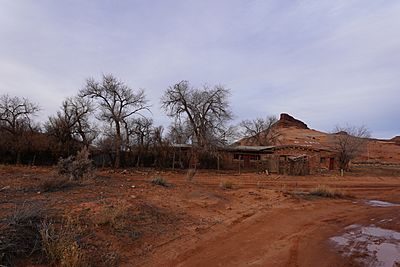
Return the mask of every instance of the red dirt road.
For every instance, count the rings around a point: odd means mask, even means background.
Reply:
[[[292,177],[272,175],[199,172],[191,182],[186,181],[185,172],[159,172],[152,170],[131,170],[115,172],[110,170],[99,171],[96,178],[76,186],[49,192],[41,191],[40,184],[47,179],[57,179],[53,170],[46,168],[32,168],[0,166],[0,219],[5,218],[26,202],[42,205],[50,215],[80,217],[87,232],[82,242],[82,248],[94,266],[305,266],[370,266],[374,264],[365,253],[347,255],[329,239],[335,236],[341,236],[349,225],[374,226],[400,233],[400,206],[378,207],[367,205],[366,200],[379,200],[400,204],[400,177],[392,176],[351,175],[343,177],[333,174],[299,177]],[[352,194],[354,198],[338,199],[310,197],[307,192],[319,185],[325,185]],[[114,227],[99,222],[109,210],[122,211],[121,216],[115,219],[121,224]],[[153,185],[149,181],[155,177],[164,177],[171,186],[165,187]],[[35,266],[36,258],[22,260],[17,266]],[[219,187],[220,181],[230,181],[234,189],[225,190]]]
[[[263,208],[253,213],[246,214],[241,221],[217,227],[192,239],[176,242],[154,253],[152,259],[146,262],[146,266],[309,266],[364,266],[358,260],[359,255],[347,257],[340,255],[338,250],[328,238],[341,234],[346,226],[356,224],[368,225],[372,222],[391,221],[377,224],[381,227],[400,231],[400,207],[373,207],[366,205],[364,198],[391,200],[395,202],[400,200],[400,179],[391,179],[389,183],[383,178],[376,179],[371,178],[356,182],[354,178],[344,181],[339,178],[340,181],[329,181],[334,185],[345,188],[353,194],[357,195],[357,199],[340,200],[324,199],[307,200],[302,198],[290,198],[270,208]],[[310,178],[310,181],[296,181],[296,188],[313,185],[314,181]],[[286,184],[291,184],[286,179]]]

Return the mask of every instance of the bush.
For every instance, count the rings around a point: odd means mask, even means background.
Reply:
[[[38,187],[41,192],[52,192],[61,190],[74,186],[74,183],[70,181],[67,178],[63,177],[50,177],[43,180],[42,180]]]
[[[129,207],[126,202],[117,202],[113,204],[102,209],[98,215],[97,222],[95,222],[99,225],[108,225],[112,227],[113,229],[118,230],[125,228],[127,222],[126,219],[126,215],[128,211]]]
[[[25,258],[41,250],[41,244],[40,227],[44,217],[43,207],[36,205],[28,205],[25,203],[21,206],[16,206],[14,212],[3,221],[0,224],[0,265],[12,265],[13,259],[18,259]]]
[[[186,176],[186,180],[189,182],[191,182],[193,179],[196,173],[196,169],[188,169]]]
[[[166,187],[168,187],[168,183],[167,182],[164,178],[160,177],[155,177],[157,178],[153,178],[151,181],[152,184],[161,186]]]
[[[311,191],[309,193],[310,195],[315,196],[323,197],[328,198],[343,198],[347,196],[345,193],[336,189],[333,189],[327,186],[323,185],[319,185],[319,186],[315,188]]]
[[[227,181],[221,181],[219,186],[221,187],[219,188],[226,189],[231,189],[233,188],[233,184],[231,182]]]
[[[78,223],[70,218],[67,218],[62,221],[61,225],[57,228],[53,222],[44,220],[41,224],[40,233],[42,241],[42,249],[48,261],[51,265],[70,267],[89,266],[88,256],[83,251],[78,242],[78,238],[82,233],[82,228]]]
[[[84,148],[77,153],[76,157],[72,156],[65,159],[60,159],[57,164],[58,174],[68,176],[70,180],[79,180],[85,178],[89,178],[93,176],[94,168],[92,162],[89,158],[90,154],[88,148]]]
[[[14,259],[22,259],[30,257],[40,252],[43,252],[36,256],[41,256],[41,261],[49,263],[52,265],[70,267],[88,266],[87,258],[78,243],[78,235],[81,231],[81,226],[68,220],[63,220],[58,229],[51,220],[48,220],[46,215],[42,206],[36,205],[26,205],[25,203],[21,206],[17,206],[12,214],[5,219],[0,225],[0,266],[7,265],[13,265]]]

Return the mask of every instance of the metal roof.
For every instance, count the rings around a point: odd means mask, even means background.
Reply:
[[[231,146],[229,147],[225,147],[224,150],[231,151],[235,151],[252,152],[260,152],[272,149],[275,146]]]

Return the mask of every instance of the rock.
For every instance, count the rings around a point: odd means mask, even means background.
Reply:
[[[277,122],[277,126],[285,128],[286,127],[296,127],[300,129],[309,129],[307,125],[303,122],[297,119],[296,119],[290,115],[285,113],[281,113],[280,118],[281,119]]]
[[[396,143],[400,144],[400,136],[397,136],[393,138],[389,141],[392,141]]]

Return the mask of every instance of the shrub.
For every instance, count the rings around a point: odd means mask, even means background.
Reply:
[[[126,217],[129,207],[126,202],[122,202],[120,201],[113,204],[102,209],[98,215],[97,222],[98,225],[108,225],[112,227],[113,229],[118,230],[125,228],[127,222]]]
[[[88,266],[89,264],[88,258],[78,243],[78,238],[82,233],[82,228],[78,223],[70,218],[65,218],[58,228],[53,222],[45,220],[41,223],[40,233],[42,241],[42,249],[49,263],[53,265],[68,267],[73,267]]]
[[[43,207],[36,205],[23,203],[22,206],[16,206],[13,213],[0,223],[0,265],[12,265],[13,260],[17,258],[25,258],[33,254],[41,249],[40,225],[44,217]]]
[[[167,182],[164,178],[160,177],[155,177],[157,178],[153,178],[151,181],[152,184],[161,186],[166,187],[168,187],[168,183]]]
[[[311,191],[309,193],[310,195],[315,196],[323,197],[328,198],[342,198],[346,197],[346,194],[343,192],[336,189],[333,189],[327,186],[323,185],[319,185],[319,186],[315,188]]]
[[[196,173],[196,169],[188,169],[186,176],[186,180],[189,182],[191,182],[193,179]]]
[[[79,180],[85,178],[89,178],[93,176],[94,168],[92,162],[89,158],[90,154],[88,148],[84,148],[77,153],[76,157],[72,156],[65,159],[60,159],[57,164],[58,174],[68,176],[70,180]]]
[[[52,192],[62,190],[69,187],[73,186],[74,184],[73,182],[69,181],[70,180],[64,177],[50,177],[43,180],[42,180],[38,187],[41,192]]]
[[[53,265],[68,267],[88,266],[87,258],[79,244],[79,236],[82,232],[82,227],[74,221],[67,219],[63,219],[58,229],[52,221],[48,219],[42,206],[32,204],[28,205],[24,203],[22,206],[16,206],[15,211],[0,224],[0,266],[13,264],[14,259],[20,259],[27,258],[41,251],[43,256],[42,260]]]
[[[221,187],[219,188],[226,189],[231,189],[233,188],[233,184],[229,181],[221,181],[219,186]]]

